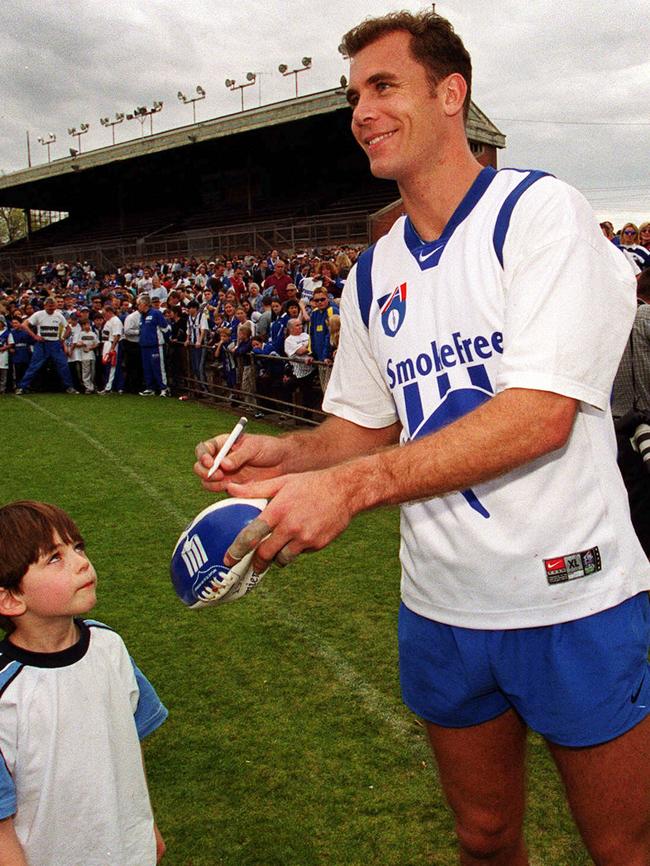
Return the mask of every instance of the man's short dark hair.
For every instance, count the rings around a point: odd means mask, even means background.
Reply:
[[[467,84],[467,92],[463,108],[464,117],[467,121],[471,97],[472,67],[470,56],[460,38],[455,32],[451,23],[431,10],[424,10],[418,13],[403,11],[393,12],[380,17],[366,19],[346,33],[343,38],[340,49],[346,56],[351,57],[378,39],[391,33],[401,31],[410,34],[410,48],[413,58],[425,68],[431,85],[434,91],[440,81],[453,73],[461,74]]]

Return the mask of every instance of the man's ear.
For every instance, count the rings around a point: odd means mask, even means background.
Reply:
[[[436,92],[441,96],[443,105],[445,112],[448,116],[452,116],[462,112],[467,91],[467,84],[463,76],[458,73],[452,73],[436,85]]]
[[[17,589],[0,588],[0,615],[9,616],[17,616],[23,614],[26,609],[26,605],[20,593]]]

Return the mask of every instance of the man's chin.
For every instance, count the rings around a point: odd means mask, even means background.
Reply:
[[[374,161],[369,158],[369,167],[373,176],[379,179],[395,180],[395,175],[391,168],[378,159]]]

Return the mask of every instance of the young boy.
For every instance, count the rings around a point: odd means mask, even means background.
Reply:
[[[76,347],[80,353],[81,357],[81,375],[82,381],[86,394],[91,394],[95,392],[95,378],[96,356],[95,351],[99,344],[99,340],[97,335],[88,319],[81,323],[81,329],[77,339]]]
[[[250,321],[244,321],[239,324],[237,330],[237,343],[233,350],[233,354],[236,360],[238,375],[238,382],[240,390],[248,394],[254,394],[256,389],[255,384],[255,368],[251,359],[252,343],[252,327]],[[245,405],[251,409],[255,408],[254,399]],[[238,315],[240,310],[243,312],[240,307],[237,311]]]
[[[0,648],[0,864],[15,866],[154,866],[164,852],[164,843],[153,819],[139,742],[163,723],[168,714],[151,685],[131,660],[119,635],[100,623],[80,618],[96,604],[96,573],[86,554],[83,539],[71,518],[57,506],[24,500],[0,507],[0,624],[8,633]]]

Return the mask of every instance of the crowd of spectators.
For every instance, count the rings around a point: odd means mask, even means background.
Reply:
[[[286,256],[273,249],[266,255],[215,256],[213,260],[177,257],[170,261],[136,263],[101,271],[88,262],[47,261],[15,285],[5,285],[0,291],[0,393],[59,388],[71,393],[102,394],[138,393],[144,396],[181,396],[231,392],[250,396],[249,404],[261,414],[277,400],[314,407],[320,403],[334,359],[340,323],[338,306],[343,286],[359,251],[348,246],[330,250],[305,250]],[[601,223],[602,232],[625,254],[637,276],[650,267],[650,220],[637,225],[627,221],[617,233],[610,222]]]
[[[346,278],[359,253],[355,248],[345,247],[332,250],[306,250],[287,257],[272,249],[268,255],[217,256],[212,260],[189,258],[133,264],[104,272],[88,262],[44,262],[34,274],[0,290],[0,393],[63,388],[67,393],[181,396],[229,391],[250,396],[249,403],[260,415],[277,400],[311,406],[319,404],[331,371],[338,338],[338,304]]]
[[[622,250],[632,265],[634,271],[637,276],[645,269],[650,267],[650,221],[644,221],[638,226],[631,222],[626,222],[617,233],[610,221],[600,223],[601,230],[606,237]]]

